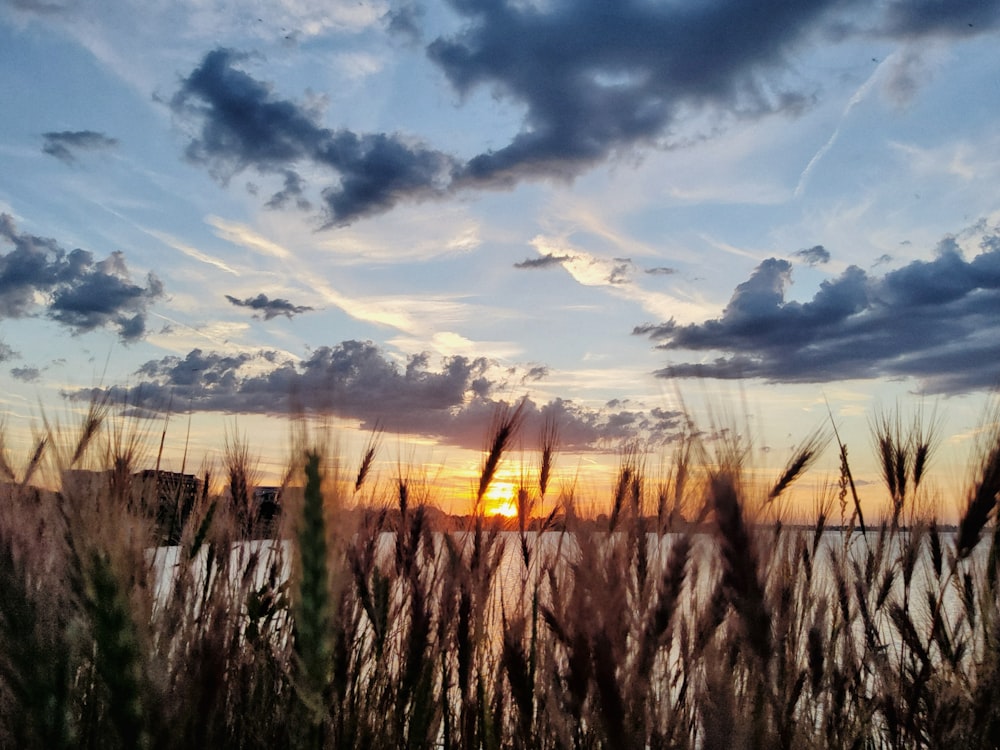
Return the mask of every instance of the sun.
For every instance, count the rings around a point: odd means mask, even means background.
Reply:
[[[484,496],[484,513],[489,516],[502,516],[506,518],[515,518],[518,513],[517,504],[515,498],[517,489],[513,483],[501,480],[495,480],[490,486]]]

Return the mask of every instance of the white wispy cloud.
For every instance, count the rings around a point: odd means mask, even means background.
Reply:
[[[247,348],[245,336],[250,328],[249,323],[228,321],[211,321],[195,326],[154,311],[150,316],[158,318],[167,324],[161,330],[149,333],[146,338],[149,343],[171,352],[184,353],[196,348],[203,348],[209,343],[214,350],[232,353],[243,351]]]
[[[314,246],[324,251],[334,253],[340,262],[394,264],[411,261],[424,261],[473,252],[483,243],[481,222],[467,212],[464,206],[435,206],[433,210],[405,206],[375,222],[361,222],[312,240]]]
[[[509,360],[517,357],[523,353],[523,347],[515,342],[507,341],[491,341],[473,340],[453,331],[440,331],[432,333],[429,337],[397,337],[390,339],[386,342],[407,354],[416,354],[429,351],[444,357],[460,356],[473,357],[483,356],[490,359]]]
[[[186,243],[170,234],[157,230],[145,228],[143,231],[159,240],[168,246],[199,262],[212,266],[220,270],[233,275],[241,275],[238,271],[220,259],[209,255]]]
[[[679,321],[699,321],[716,312],[716,308],[705,302],[697,292],[680,284],[670,286],[673,293],[650,290],[636,281],[638,268],[630,259],[601,257],[580,249],[573,244],[561,239],[537,236],[531,242],[540,256],[552,255],[567,258],[560,263],[576,282],[584,286],[599,288],[616,297],[637,304],[646,314],[662,320],[673,319]]]
[[[992,179],[1000,175],[1000,137],[994,137],[974,144],[965,139],[933,147],[923,147],[913,143],[894,141],[889,142],[890,148],[902,157],[913,173],[926,177],[945,176],[959,179],[965,182]]]
[[[873,72],[855,91],[845,106],[837,125],[827,140],[813,156],[802,171],[794,191],[794,195],[797,199],[804,193],[809,177],[819,163],[833,147],[839,137],[842,127],[855,107],[865,100],[874,85],[879,78],[883,67],[894,65],[895,56],[890,56],[878,64]]]
[[[341,310],[356,320],[388,327],[413,336],[424,336],[443,323],[468,318],[468,307],[456,299],[444,297],[398,296],[391,295],[355,296],[341,292],[317,275],[302,279],[303,283],[311,287],[328,304]]]
[[[229,221],[217,216],[211,215],[205,218],[206,223],[213,227],[216,235],[222,239],[259,254],[284,260],[291,256],[290,252],[280,244],[269,239],[245,224]]]

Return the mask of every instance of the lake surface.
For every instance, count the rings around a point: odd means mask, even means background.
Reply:
[[[531,552],[532,570],[525,569],[518,532],[499,532],[498,543],[504,547],[494,577],[492,594],[497,610],[502,606],[509,613],[530,602],[531,583],[539,575],[554,569],[552,580],[559,581],[564,576],[585,574],[588,566],[604,564],[613,545],[635,544],[623,535],[595,534],[589,538],[587,550],[581,550],[581,540],[569,532],[525,532],[525,542]],[[294,547],[290,540],[253,540],[233,544],[229,559],[220,561],[216,573],[228,577],[238,600],[240,588],[261,589],[273,573],[281,583],[290,577]],[[866,555],[877,543],[877,532],[852,534],[848,544],[842,531],[823,532],[813,563],[811,591],[835,604],[837,593],[833,565],[835,560],[855,561],[864,577]],[[721,572],[721,558],[714,534],[694,532],[682,603],[707,600]],[[772,562],[797,578],[804,575],[801,559],[795,559],[784,545],[793,545],[800,534],[811,548],[812,531],[786,530],[775,547],[771,530],[761,532],[753,537],[761,572],[766,570],[767,561],[779,549],[786,550]],[[182,547],[158,547],[150,556],[156,579],[156,602],[162,605],[169,595],[181,567]],[[925,591],[933,578],[930,549],[924,538],[910,584],[916,617],[931,617]],[[899,565],[906,532],[901,532],[887,543],[883,567],[876,572],[875,580],[863,580],[867,588],[879,587],[887,569],[897,567],[889,595],[902,599],[904,585]],[[672,546],[681,535],[674,533],[646,535],[649,576],[656,576],[667,561]],[[386,572],[394,563],[396,534],[382,531],[377,542],[376,560]],[[207,574],[208,548],[202,547],[188,573],[192,585],[202,588]],[[930,584],[941,597],[943,612],[952,613],[963,605],[957,585],[950,585],[938,592],[936,584]],[[473,532],[455,532],[450,534],[456,548],[470,555]],[[984,538],[967,563],[973,566],[985,565],[990,541]],[[948,551],[954,549],[954,532],[941,533],[941,542],[947,567]],[[443,534],[436,532],[434,554],[423,559],[439,559],[444,553]],[[852,587],[857,576],[850,570],[846,576]],[[776,585],[777,572],[772,572],[768,582]],[[550,595],[549,587],[543,586],[543,598]]]

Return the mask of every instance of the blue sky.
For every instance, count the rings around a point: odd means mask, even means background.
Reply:
[[[28,436],[41,413],[71,415],[97,387],[149,418],[171,414],[171,434],[212,458],[226,430],[246,431],[270,472],[288,455],[282,418],[296,408],[327,415],[341,427],[346,446],[377,423],[394,435],[386,472],[401,458],[472,473],[496,402],[530,397],[526,449],[533,448],[532,428],[549,411],[561,420],[567,472],[614,463],[615,446],[636,436],[666,454],[682,426],[681,409],[728,399],[744,412],[763,462],[777,469],[795,442],[827,419],[827,403],[862,463],[873,409],[929,405],[943,415],[941,464],[977,430],[1000,369],[1000,128],[1000,2],[631,2],[455,0],[451,2],[278,2],[5,0],[0,10],[0,352],[8,442]]]

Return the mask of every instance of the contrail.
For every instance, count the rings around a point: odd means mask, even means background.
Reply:
[[[803,193],[809,177],[816,166],[833,146],[837,140],[842,127],[853,108],[863,101],[872,87],[882,67],[895,57],[895,53],[879,63],[871,75],[855,92],[846,105],[837,126],[825,144],[815,153],[802,172],[794,191],[794,197],[799,198]]]

